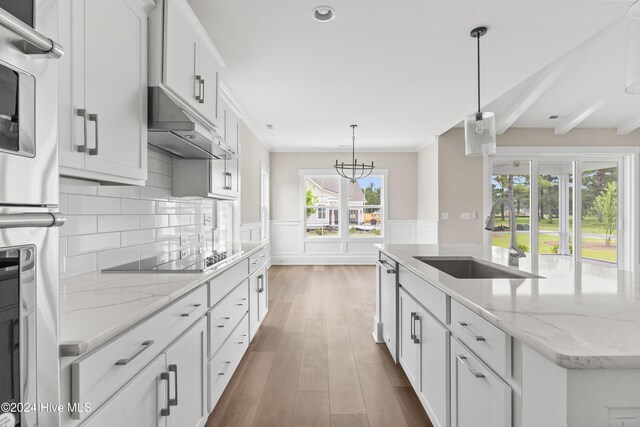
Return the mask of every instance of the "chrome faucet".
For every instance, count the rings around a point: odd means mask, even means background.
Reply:
[[[489,231],[493,231],[495,226],[495,211],[496,207],[502,204],[507,205],[510,211],[510,216],[509,220],[510,224],[511,240],[509,250],[509,257],[508,262],[510,266],[519,266],[519,258],[527,257],[524,251],[518,247],[516,239],[516,210],[512,201],[507,198],[498,198],[493,204],[490,212],[485,224],[485,229]]]

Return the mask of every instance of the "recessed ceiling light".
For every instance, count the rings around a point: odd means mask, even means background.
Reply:
[[[559,117],[559,115],[551,115],[550,114],[549,119],[558,119]]]
[[[313,9],[312,15],[315,20],[319,22],[327,22],[333,20],[335,17],[335,10],[329,6],[318,6]]]
[[[274,129],[272,128],[274,128],[272,124],[268,123],[270,124],[266,124],[267,129],[272,130]]]

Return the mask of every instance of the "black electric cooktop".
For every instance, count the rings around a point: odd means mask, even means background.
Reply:
[[[127,273],[143,272],[152,273],[199,273],[214,269],[230,260],[238,258],[245,251],[209,251],[182,257],[171,261],[169,253],[136,261],[102,270],[103,272],[114,273],[120,272]]]

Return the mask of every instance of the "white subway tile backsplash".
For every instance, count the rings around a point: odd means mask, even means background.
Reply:
[[[139,198],[140,191],[140,187],[134,186],[99,186],[98,189],[98,196],[110,197],[127,198],[135,199]]]
[[[93,215],[66,215],[66,220],[64,224],[60,229],[60,236],[70,236],[84,234],[91,234],[97,232],[97,217]]]
[[[67,238],[67,252],[69,256],[73,256],[82,254],[91,253],[104,250],[118,248],[120,247],[120,233],[101,233],[99,234],[93,234],[77,236],[71,236]]]
[[[140,227],[140,215],[100,215],[98,218],[98,232],[104,232],[123,231],[139,229]]]
[[[97,269],[102,270],[108,268],[139,260],[140,258],[140,246],[134,246],[130,247],[107,251],[97,253]]]
[[[65,267],[64,273],[61,273],[61,277],[65,278],[91,272],[96,271],[97,263],[97,253],[92,253],[84,255],[76,256],[67,256],[64,261]]]
[[[140,215],[140,228],[143,229],[155,228],[168,227],[169,225],[169,219],[168,215]]]
[[[121,214],[151,214],[155,213],[155,201],[145,200],[121,199]]]
[[[194,247],[203,244],[202,236],[211,241],[213,221],[204,222],[206,217],[212,219],[215,202],[209,199],[197,198],[172,198],[172,155],[149,146],[148,155],[148,179],[145,186],[99,186],[94,182],[63,178],[60,187],[60,209],[67,217],[67,222],[60,232],[60,273],[62,277],[71,277],[146,258],[161,255],[168,260],[179,259],[181,251],[196,251]]]
[[[155,242],[155,229],[149,229],[147,230],[139,230],[123,232],[121,234],[121,243],[122,247],[137,245],[148,243]]]
[[[70,194],[69,193],[68,198],[67,214],[120,214],[120,199]]]

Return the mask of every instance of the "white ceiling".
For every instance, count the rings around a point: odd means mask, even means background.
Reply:
[[[453,126],[475,110],[475,42],[468,34],[477,25],[488,25],[489,33],[482,39],[483,105],[507,93],[515,99],[524,87],[518,85],[623,15],[632,1],[583,1],[549,0],[531,2],[507,0],[469,0],[447,1],[421,0],[317,0],[223,1],[189,0],[226,62],[221,79],[246,113],[246,119],[259,137],[275,150],[334,150],[351,142],[349,124],[359,123],[356,138],[357,149],[416,149]],[[327,23],[317,23],[311,17],[312,8],[326,2],[336,10],[336,19]],[[523,116],[517,125],[525,125],[545,109],[541,104]],[[556,96],[561,100],[587,95],[579,91]],[[565,113],[553,100],[549,99],[555,113]],[[274,130],[267,130],[266,123],[273,124]],[[607,68],[606,63],[594,67]],[[593,86],[587,79],[583,85]]]

